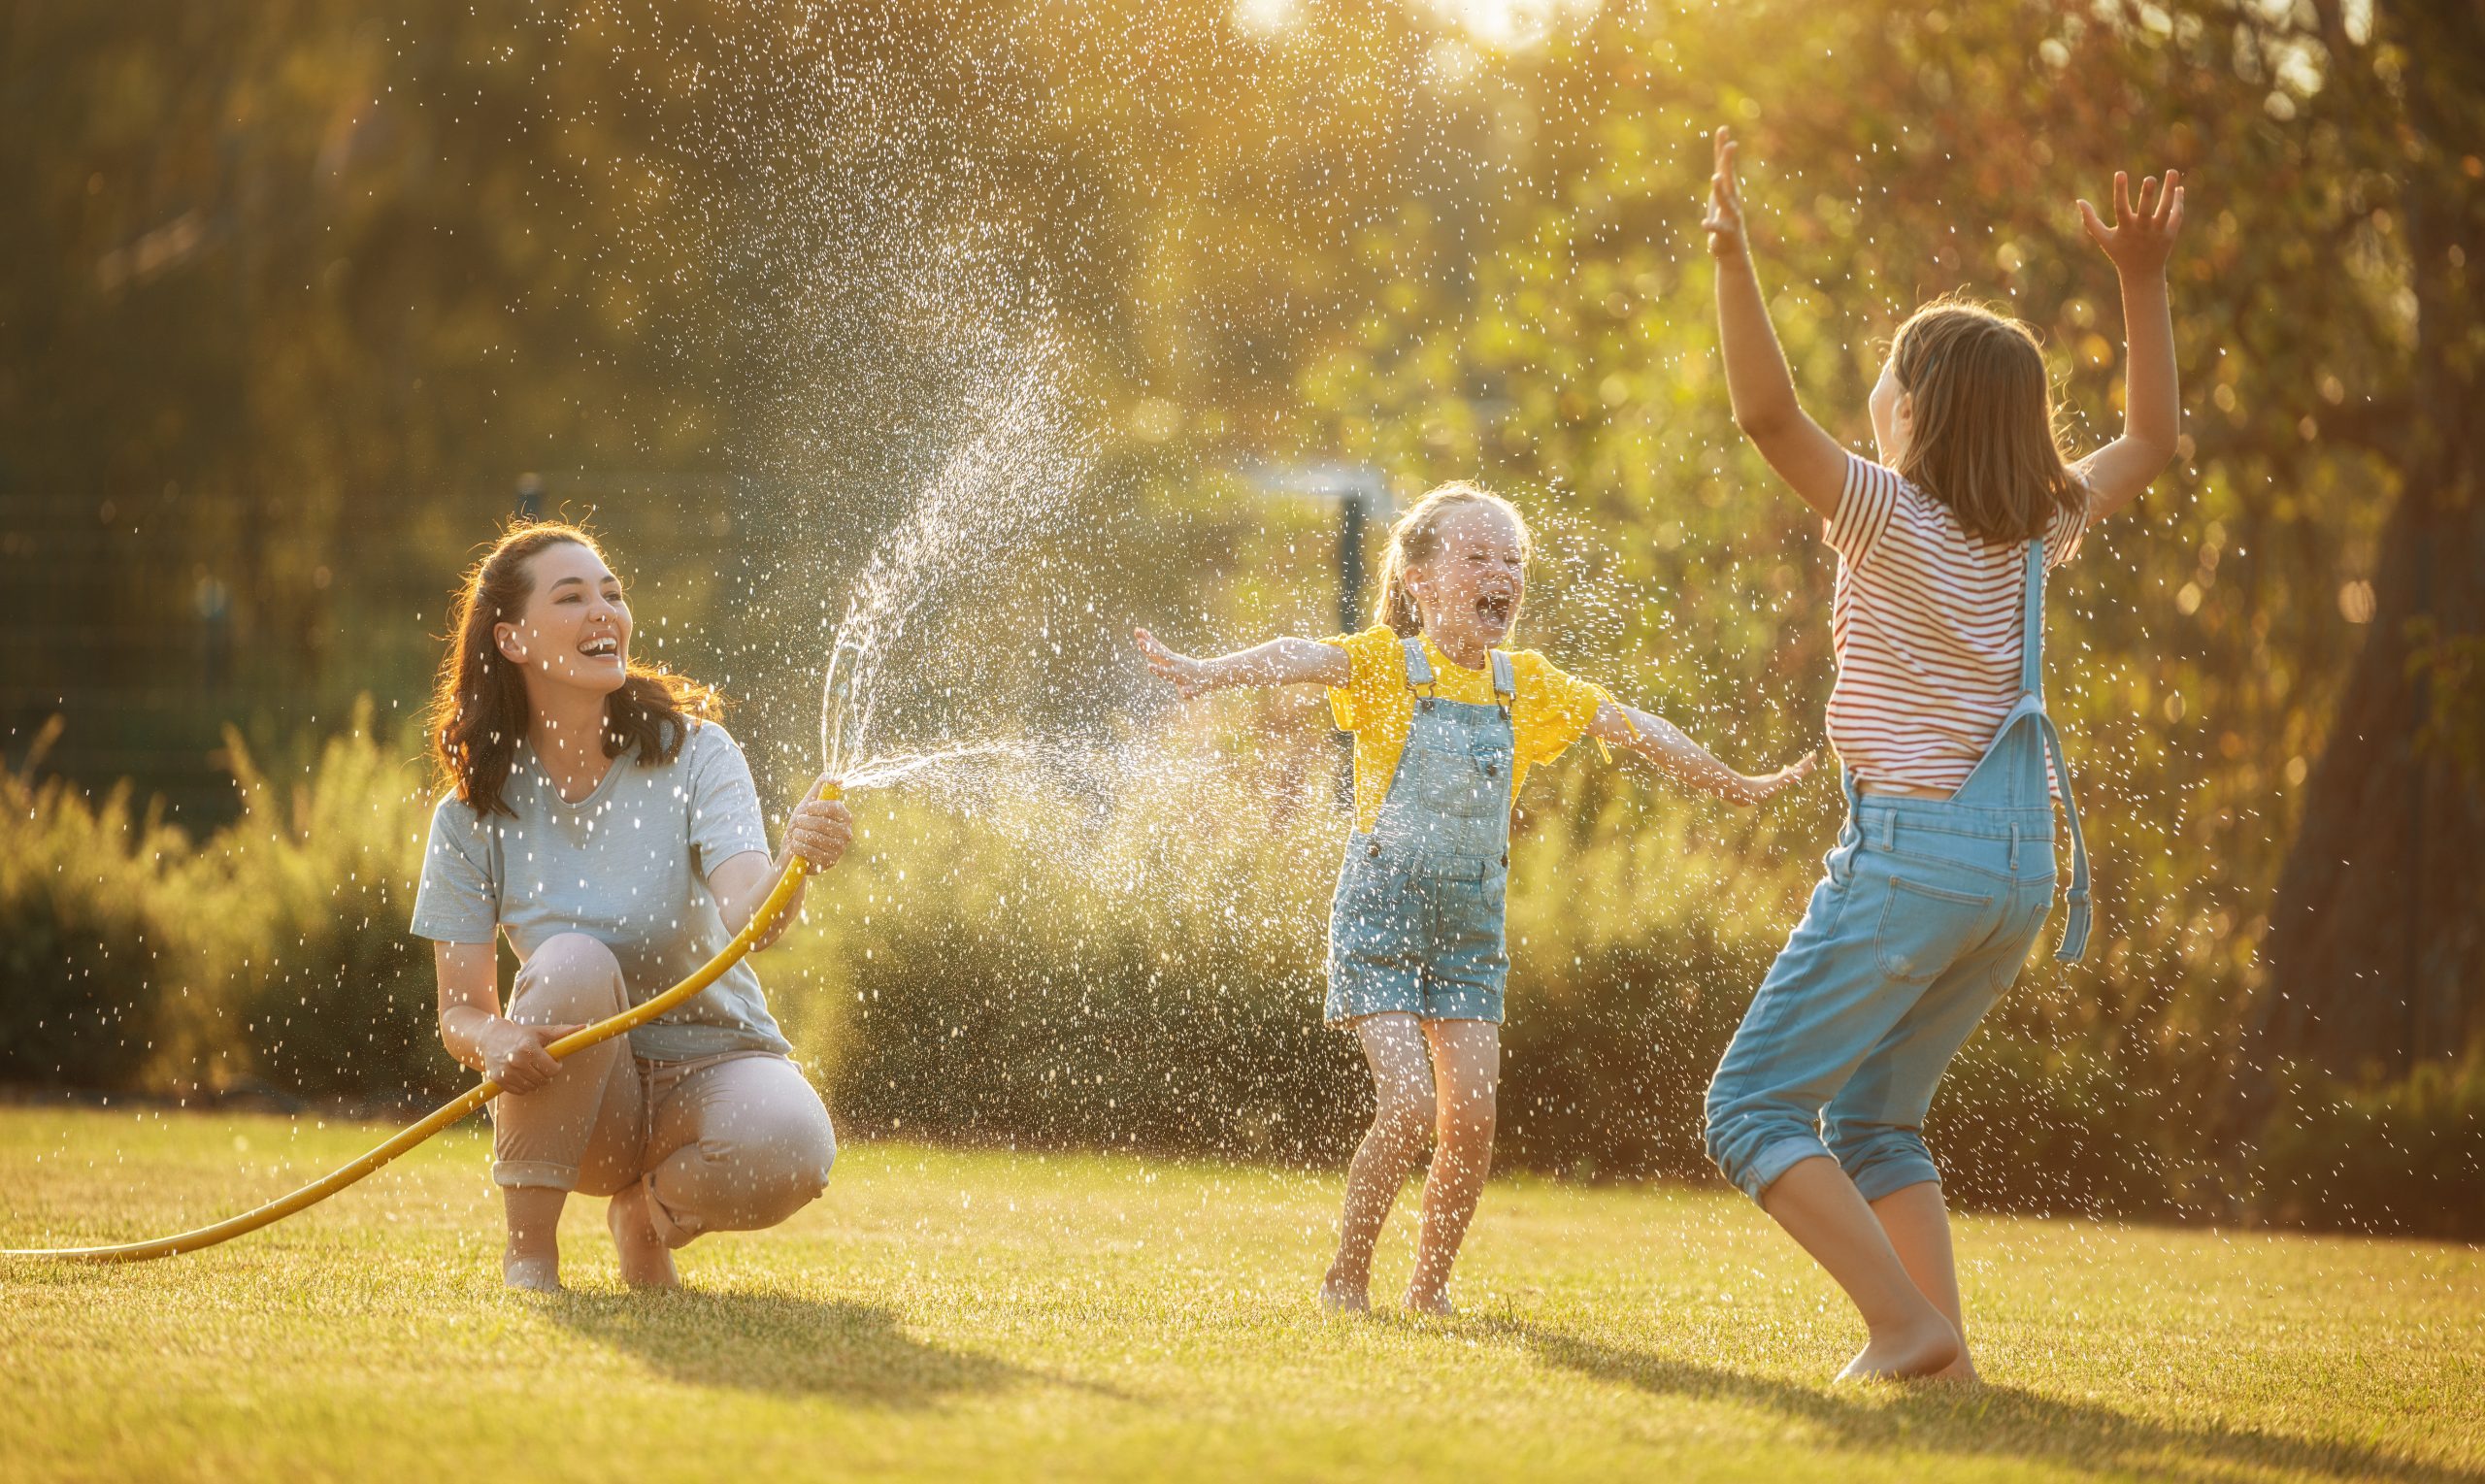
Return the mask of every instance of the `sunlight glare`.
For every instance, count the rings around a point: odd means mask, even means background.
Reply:
[[[1261,35],[1272,35],[1287,28],[1296,17],[1296,0],[1236,0],[1233,16],[1236,24],[1246,32]]]
[[[1586,20],[1598,11],[1600,0],[1426,0],[1429,7],[1437,16],[1459,26],[1467,35],[1489,47],[1505,49],[1528,49],[1541,43],[1557,24]]]

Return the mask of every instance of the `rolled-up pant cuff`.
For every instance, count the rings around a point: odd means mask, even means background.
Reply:
[[[1726,1170],[1729,1178],[1755,1202],[1759,1202],[1766,1190],[1794,1166],[1807,1159],[1832,1157],[1828,1148],[1816,1136],[1794,1136],[1782,1138],[1766,1144],[1737,1170]]]
[[[547,1188],[576,1192],[580,1173],[577,1167],[545,1162],[505,1160],[494,1162],[491,1171],[493,1182],[500,1187]]]
[[[1876,1202],[1910,1186],[1923,1183],[1939,1184],[1939,1172],[1927,1156],[1909,1156],[1878,1160],[1848,1171],[1850,1179],[1868,1202]]]

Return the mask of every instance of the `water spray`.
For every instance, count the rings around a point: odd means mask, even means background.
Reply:
[[[150,1240],[86,1247],[0,1250],[0,1258],[40,1258],[99,1263],[136,1262],[182,1254],[225,1242],[303,1210],[352,1185],[482,1106],[503,1090],[488,1078],[348,1164],[284,1197],[215,1224]],[[550,1043],[546,1049],[556,1061],[643,1026],[707,988],[747,954],[787,910],[809,873],[809,862],[793,855],[782,877],[744,928],[703,967],[662,993],[642,1004]],[[818,798],[834,801],[845,796],[842,783],[828,780],[819,788]]]
[[[836,643],[824,679],[821,720],[821,757],[824,776],[841,779],[845,776],[845,763],[858,742],[865,715],[853,704],[868,651],[863,641],[842,632]]]

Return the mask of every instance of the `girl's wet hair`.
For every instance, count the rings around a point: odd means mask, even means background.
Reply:
[[[534,588],[532,559],[553,544],[575,544],[605,559],[595,541],[582,528],[554,521],[519,521],[508,527],[463,579],[452,612],[448,645],[439,668],[428,721],[431,751],[441,781],[480,816],[511,811],[501,796],[530,719],[522,669],[500,652],[492,632],[498,622],[517,622]],[[721,697],[711,687],[633,658],[622,686],[606,699],[603,744],[609,758],[636,743],[642,763],[669,762],[680,752],[692,717],[711,718],[722,709]]]
[[[1441,546],[1441,526],[1448,514],[1461,508],[1480,506],[1498,510],[1511,521],[1519,537],[1522,559],[1532,555],[1532,537],[1524,517],[1508,501],[1469,481],[1459,480],[1441,484],[1429,491],[1392,524],[1380,574],[1375,621],[1404,638],[1421,633],[1420,611],[1405,579],[1409,569],[1437,554]]]
[[[2023,541],[2042,535],[2057,510],[2083,510],[2087,492],[2064,462],[2054,424],[2050,383],[2038,342],[2026,324],[1971,302],[1940,299],[1918,310],[1898,330],[1891,357],[1898,385],[1912,398],[1912,429],[1897,472],[1916,487],[1952,510],[1968,533],[1990,541]]]

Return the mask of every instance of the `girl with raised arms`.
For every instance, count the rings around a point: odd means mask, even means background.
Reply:
[[[502,1271],[512,1288],[558,1290],[557,1220],[572,1192],[605,1197],[622,1278],[634,1286],[675,1286],[672,1251],[704,1233],[776,1226],[822,1193],[836,1151],[823,1103],[794,1064],[747,959],[693,999],[628,1034],[554,1061],[545,1048],[567,1034],[658,994],[706,962],[741,930],[798,855],[819,870],[835,865],[850,840],[845,807],[812,798],[791,815],[781,853],[772,858],[751,773],[735,742],[712,718],[712,692],[630,656],[634,621],[619,580],[583,531],[550,522],[513,526],[471,572],[457,600],[432,713],[434,754],[447,789],[433,814],[412,931],[435,941],[441,1038],[452,1056],[505,1089],[493,1105],[493,1179],[503,1192],[508,1235]],[[495,939],[505,934],[520,962],[505,1011],[497,981]]]
[[[1185,699],[1221,688],[1310,683],[1327,685],[1336,723],[1354,735],[1355,820],[1333,899],[1325,1019],[1357,1035],[1374,1079],[1377,1112],[1349,1168],[1338,1250],[1317,1296],[1330,1310],[1366,1311],[1374,1247],[1398,1193],[1431,1137],[1438,1144],[1423,1193],[1417,1258],[1403,1302],[1410,1311],[1450,1313],[1449,1276],[1491,1162],[1506,973],[1505,907],[1512,797],[1530,768],[1551,762],[1582,734],[1634,750],[1685,785],[1741,804],[1758,803],[1807,773],[1810,759],[1759,778],[1731,771],[1674,727],[1564,673],[1537,652],[1504,650],[1523,599],[1531,538],[1513,506],[1468,483],[1435,488],[1391,527],[1375,627],[1324,640],[1285,639],[1209,660],[1175,653],[1143,629],[1136,634],[1149,666]]]
[[[2117,174],[2109,227],[2082,201],[2081,220],[2118,271],[2128,343],[2124,433],[2075,465],[2060,454],[2043,354],[2027,326],[1967,303],[1934,302],[1904,322],[1868,403],[1878,458],[1852,456],[1801,408],[1748,255],[1733,141],[1719,128],[1706,231],[1716,269],[1721,343],[1735,419],[1775,473],[1821,517],[1838,561],[1830,624],[1838,670],[1826,725],[1841,763],[1848,817],[1802,919],[1761,984],[1713,1078],[1706,1102],[1706,1146],[1719,1167],[1819,1262],[1858,1306],[1869,1339],[1842,1375],[1972,1377],[1940,1178],[1920,1133],[1936,1083],[1977,1021],[2014,979],[2056,896],[2055,801],[2068,824],[2071,872],[2063,959],[2079,958],[2089,932],[2088,864],[2059,738],[2041,701],[2043,576],[2077,551],[2086,525],[2128,506],[2175,456],[2180,413],[2165,266],[2185,210],[2178,175],[2143,181],[2135,206]]]

